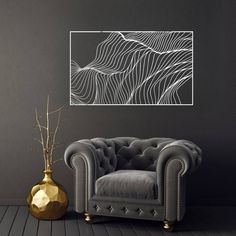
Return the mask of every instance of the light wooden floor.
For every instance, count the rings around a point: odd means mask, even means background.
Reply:
[[[236,207],[193,207],[189,208],[183,221],[176,226],[176,232],[172,233],[166,233],[162,231],[162,222],[157,222],[138,220],[97,217],[92,225],[84,222],[82,216],[78,215],[70,209],[68,211],[64,218],[56,221],[39,221],[30,215],[26,206],[0,206],[0,236],[23,236],[75,236],[73,235],[80,236],[162,236],[166,235],[179,236],[236,236]]]

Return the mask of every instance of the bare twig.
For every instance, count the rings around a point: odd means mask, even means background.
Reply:
[[[45,129],[46,131],[47,129],[48,128],[42,125],[40,125],[41,128]],[[38,127],[40,126],[39,125],[34,126],[37,128]]]
[[[58,159],[54,161],[53,160],[53,164],[59,161],[63,161],[63,158],[59,158],[61,159]]]
[[[38,142],[42,145],[43,145],[42,141],[38,140],[40,139],[34,138],[33,139]]]
[[[40,132],[41,142],[44,149],[44,141],[43,137],[42,130],[39,120],[38,115],[37,108],[35,108],[35,113],[37,125],[39,129]]]
[[[46,134],[47,132],[46,141],[46,153],[48,159],[49,151],[49,145],[50,135],[49,131],[50,127],[49,120],[49,96],[48,94],[47,100],[47,104],[46,119],[46,132],[47,130]]]
[[[59,127],[61,116],[62,110],[64,106],[61,107],[51,112],[49,112],[49,94],[47,98],[46,117],[46,125],[41,125],[40,123],[40,119],[36,108],[35,110],[36,122],[36,126],[39,130],[40,135],[40,139],[34,139],[42,145],[43,149],[43,156],[45,164],[45,170],[51,169],[51,165],[54,163],[53,160],[53,151],[56,149],[57,145],[56,141],[56,137]],[[49,115],[54,113],[58,113],[57,120],[57,124],[56,124],[54,132],[50,131],[50,119]]]
[[[43,156],[45,163],[45,168],[46,166],[46,161],[45,148],[43,135],[41,126],[39,120],[37,109],[36,107],[35,110],[35,114],[37,125],[38,126],[41,140],[40,142],[42,146],[43,150]]]
[[[54,133],[51,146],[51,151],[50,155],[51,157],[50,161],[52,164],[52,157],[53,151],[55,148],[55,143],[56,137],[58,130],[60,122],[61,115],[62,111],[60,110],[59,110],[57,119],[57,123]]]
[[[57,109],[53,111],[49,112],[49,115],[56,113],[63,109],[65,105],[62,106]]]
[[[55,143],[54,147],[56,148],[57,147],[61,147],[65,145],[65,143]]]

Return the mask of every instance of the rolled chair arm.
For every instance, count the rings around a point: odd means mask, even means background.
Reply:
[[[89,167],[93,169],[94,168],[95,170],[96,160],[96,153],[93,147],[93,146],[90,145],[86,143],[83,143],[83,141],[78,141],[69,145],[65,151],[64,156],[65,163],[66,163],[68,167],[72,168],[76,168],[75,164],[73,162],[75,158],[78,158],[83,157],[87,162]]]
[[[202,153],[200,148],[193,143],[189,141],[183,140],[176,140],[166,145],[160,152],[156,167],[157,173],[157,182],[160,195],[159,196],[159,201],[165,205],[165,218],[170,221],[181,220],[184,215],[185,209],[185,193],[186,175],[196,170],[200,166],[202,158],[201,155]]]
[[[66,163],[69,167],[73,168],[72,164],[73,162],[74,156],[83,156],[83,158],[87,159],[89,166],[93,165],[92,169],[94,169],[95,173],[95,177],[96,179],[104,175],[114,171],[116,168],[117,162],[117,158],[115,152],[115,148],[112,142],[108,143],[103,141],[106,139],[99,138],[95,138],[93,139],[85,139],[75,142],[68,146],[68,147],[65,152],[64,158]]]
[[[75,142],[68,146],[65,152],[64,157],[65,162],[70,168],[75,169],[75,207],[77,212],[87,211],[88,202],[90,198],[94,195],[95,191],[95,183],[98,178],[115,170],[117,161],[116,158],[114,148],[111,146],[108,147],[99,137],[95,139],[85,139]]]
[[[93,146],[88,144],[81,141],[77,141],[79,142],[75,142],[68,146],[65,152],[64,157],[65,162],[70,168],[75,169],[75,208],[77,212],[83,212],[87,210],[88,204],[88,200],[93,196],[95,189],[95,183],[97,174],[96,171],[97,170],[96,165],[96,153]]]
[[[186,174],[190,173],[194,171],[200,166],[202,159],[202,152],[200,148],[192,142],[185,140],[176,140],[166,145],[160,152],[159,157],[157,163],[157,173],[161,174],[165,169],[165,166],[173,159],[181,161],[183,168],[181,175],[182,176]]]

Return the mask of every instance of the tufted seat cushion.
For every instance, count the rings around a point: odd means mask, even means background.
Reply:
[[[156,172],[151,171],[135,170],[119,170],[101,177],[96,181],[95,190],[96,195],[100,196],[121,197],[127,198],[144,199],[157,199],[157,195]]]

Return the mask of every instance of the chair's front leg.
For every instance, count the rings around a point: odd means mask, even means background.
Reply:
[[[93,216],[92,214],[87,213],[83,214],[85,215],[85,220],[87,223],[91,223]]]
[[[172,232],[174,228],[174,222],[172,221],[164,220],[164,226],[163,227],[166,232]]]

